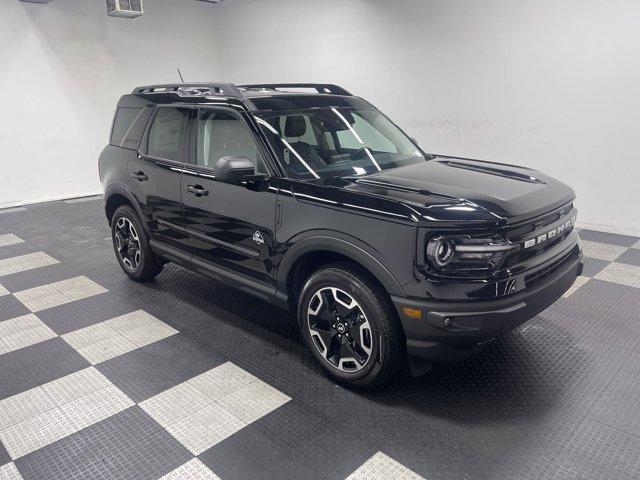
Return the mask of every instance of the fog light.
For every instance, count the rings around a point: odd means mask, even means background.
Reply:
[[[402,310],[404,314],[408,317],[416,319],[421,319],[422,317],[422,311],[419,309],[412,308],[408,307],[402,307]]]

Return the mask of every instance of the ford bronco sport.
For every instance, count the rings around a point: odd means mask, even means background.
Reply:
[[[414,375],[425,372],[434,361],[460,361],[549,306],[571,286],[582,269],[581,245],[575,229],[574,192],[563,183],[526,167],[429,154],[370,103],[333,84],[270,84],[237,86],[229,83],[141,86],[119,100],[108,145],[100,155],[99,168],[116,257],[126,275],[137,281],[153,279],[167,262],[174,262],[297,313],[302,335],[312,354],[334,379],[352,386],[369,387],[387,380],[406,359]]]

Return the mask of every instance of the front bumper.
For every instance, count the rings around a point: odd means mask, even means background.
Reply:
[[[539,275],[532,281],[532,285],[519,293],[498,299],[488,301],[444,302],[433,302],[393,296],[392,300],[397,310],[407,338],[407,352],[409,356],[436,362],[454,362],[463,360],[499,336],[510,331],[548,307],[564,294],[583,271],[582,254],[579,244],[572,249],[553,265],[549,265],[546,270],[541,269]],[[403,306],[423,311],[420,319],[412,318],[403,313]]]

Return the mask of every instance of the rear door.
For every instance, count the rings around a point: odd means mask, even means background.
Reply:
[[[136,198],[142,210],[152,241],[179,250],[187,250],[182,214],[181,176],[183,168],[187,162],[188,138],[188,119],[194,109],[169,106],[159,106],[154,114],[138,155],[129,162],[127,169],[127,180],[129,188]]]
[[[260,191],[252,191],[241,185],[228,184],[215,179],[213,168],[219,158],[229,155],[244,156],[253,161],[256,173],[269,173],[264,161],[265,153],[243,114],[229,108],[201,108],[191,126],[190,147],[191,166],[183,172],[181,183],[185,224],[193,267],[214,276],[220,276],[242,288],[273,293],[275,284],[272,259],[277,191],[275,184]]]

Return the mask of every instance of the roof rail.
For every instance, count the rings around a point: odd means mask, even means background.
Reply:
[[[350,92],[343,88],[337,85],[331,84],[298,83],[276,83],[274,84],[257,84],[239,85],[238,88],[251,89],[261,89],[274,90],[290,88],[310,88],[314,89],[319,93],[349,96],[353,96]]]
[[[155,85],[136,87],[131,94],[159,94],[174,93],[183,96],[207,96],[218,95],[238,98],[243,96],[242,92],[233,83],[181,83],[177,84],[169,84]]]

